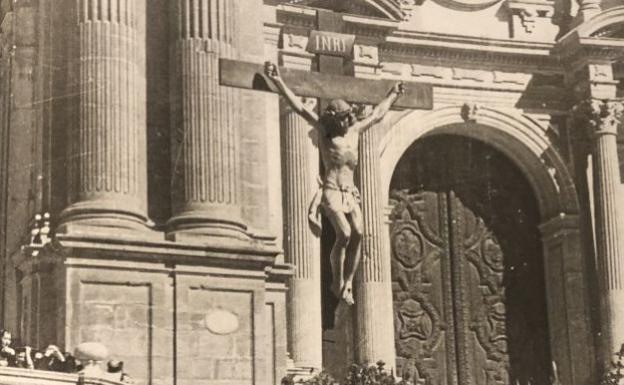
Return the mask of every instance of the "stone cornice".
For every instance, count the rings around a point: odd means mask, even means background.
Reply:
[[[216,239],[206,242],[179,241],[175,242],[165,240],[163,234],[158,232],[129,232],[123,236],[92,232],[83,232],[70,234],[59,234],[54,237],[52,242],[43,248],[57,255],[66,255],[74,257],[87,256],[94,258],[101,257],[140,261],[160,261],[164,263],[183,264],[191,264],[207,266],[217,266],[263,270],[274,265],[277,256],[281,253],[281,249],[273,245],[269,245],[256,241],[237,240],[228,238]],[[21,258],[29,258],[25,254]]]
[[[567,63],[572,66],[577,65],[579,62],[583,64],[594,62],[611,62],[624,56],[624,41],[617,39],[608,39],[596,37],[583,37],[576,31],[572,31],[561,39],[552,51],[561,58],[562,62]]]
[[[317,13],[314,9],[296,6],[286,5],[279,5],[276,9],[276,18],[277,22],[290,27],[302,27],[308,29],[314,29],[316,25],[316,17]]]
[[[338,1],[332,0],[276,0],[277,3],[301,6],[307,6],[333,10],[340,12],[346,12],[398,21],[406,19],[410,17],[413,9],[417,1],[415,0],[342,0]],[[496,2],[501,0],[492,0]]]
[[[577,26],[571,33],[575,33],[583,37],[598,37],[608,28],[617,25],[621,25],[624,21],[624,6],[620,6],[618,7],[610,8],[596,15],[589,20]]]

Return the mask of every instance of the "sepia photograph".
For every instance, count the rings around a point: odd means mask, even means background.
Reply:
[[[624,0],[0,0],[0,385],[624,385],[624,5]]]

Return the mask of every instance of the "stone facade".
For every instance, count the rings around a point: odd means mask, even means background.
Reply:
[[[38,347],[54,342],[69,350],[86,341],[104,342],[140,384],[276,384],[284,376],[328,368],[338,374],[351,362],[372,363],[379,359],[420,383],[531,383],[548,377],[554,361],[562,384],[594,384],[622,342],[622,259],[624,255],[624,148],[621,123],[624,40],[624,9],[614,0],[390,0],[386,1],[174,0],[41,0],[0,2],[0,254],[2,323],[25,343]],[[362,94],[383,79],[431,84],[432,108],[395,109],[360,138],[358,177],[364,220],[363,259],[355,279],[355,307],[337,306],[327,289],[327,251],[332,235],[326,228],[320,236],[308,228],[307,211],[320,169],[314,129],[256,82],[240,89],[221,85],[220,58],[260,65],[268,59],[289,70],[329,73],[369,81]],[[352,38],[353,50],[336,55],[308,50],[311,30]],[[430,151],[445,145],[457,147],[457,155],[443,157]],[[514,345],[523,332],[534,346],[535,352]],[[322,108],[311,85],[302,97]],[[17,383],[11,371],[0,373],[0,383]],[[522,356],[537,352],[545,363],[531,363]],[[539,316],[521,318],[522,309],[538,309]],[[509,166],[492,165],[488,159],[505,159]],[[58,377],[47,382],[73,382],[73,378]],[[482,182],[495,187],[481,194]]]

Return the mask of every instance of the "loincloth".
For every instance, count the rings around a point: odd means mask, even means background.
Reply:
[[[323,191],[321,206],[326,209],[336,212],[351,213],[357,208],[359,208],[361,200],[359,191],[354,185],[339,186],[332,182],[326,182],[321,187]]]

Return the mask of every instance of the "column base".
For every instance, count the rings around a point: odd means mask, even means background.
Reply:
[[[319,373],[319,371],[313,367],[297,366],[293,363],[292,359],[289,358],[287,361],[286,377],[291,379],[295,383],[306,381],[310,379]]]
[[[619,352],[624,344],[624,289],[617,290],[611,289],[606,292],[602,300],[603,312],[602,310],[603,323],[602,337],[605,361],[608,365],[611,361],[614,353]]]
[[[206,238],[233,238],[243,240],[250,240],[251,237],[247,230],[247,226],[243,223],[238,207],[216,206],[214,208],[206,209],[204,208],[200,211],[191,210],[179,213],[170,219],[167,223],[168,230],[166,234],[166,239],[173,241],[187,240],[191,241]]]
[[[356,328],[355,333],[355,352],[358,364],[374,365],[379,360],[386,362],[386,369],[396,369],[394,326],[392,290],[391,282],[364,282],[356,280],[355,319]]]
[[[132,210],[115,201],[90,201],[75,203],[62,211],[59,217],[59,223],[56,230],[57,233],[69,233],[79,231],[78,229],[83,227],[92,228],[99,228],[108,231],[123,229],[123,230],[142,231],[148,230],[154,225],[144,213]]]

